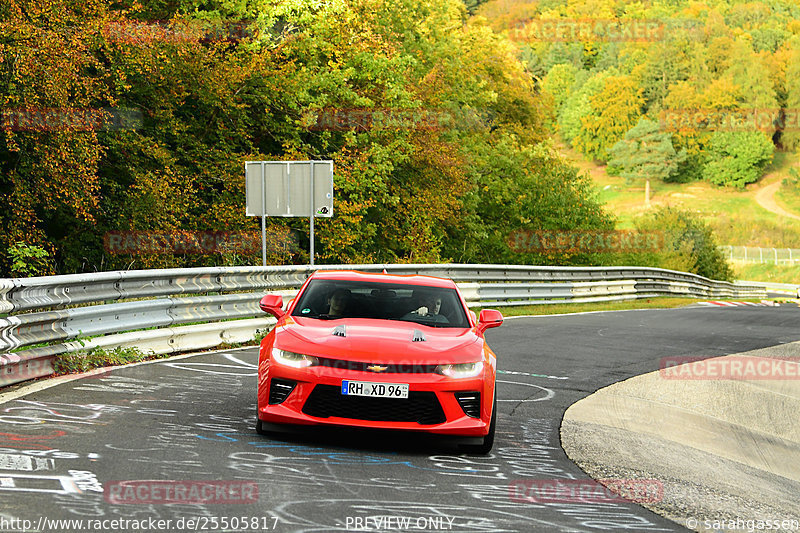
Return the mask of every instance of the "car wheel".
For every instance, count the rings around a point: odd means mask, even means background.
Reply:
[[[482,444],[474,445],[461,446],[467,453],[479,455],[486,455],[492,450],[494,442],[496,425],[497,411],[497,405],[496,392],[493,404],[493,410],[488,433],[483,439]]]

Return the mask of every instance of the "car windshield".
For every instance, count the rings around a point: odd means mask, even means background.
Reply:
[[[315,280],[310,282],[299,298],[291,316],[329,320],[343,318],[365,318],[389,320],[408,321],[434,327],[469,328],[469,323],[465,310],[455,289],[419,285],[337,280]]]

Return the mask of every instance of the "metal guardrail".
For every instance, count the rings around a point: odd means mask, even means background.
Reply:
[[[132,346],[158,354],[209,348],[223,343],[246,342],[275,322],[264,315],[257,305],[265,292],[280,292],[287,297],[293,296],[308,276],[316,269],[350,269],[397,274],[423,274],[449,278],[457,281],[469,305],[508,306],[556,303],[622,300],[670,295],[709,298],[763,298],[767,296],[763,286],[715,281],[692,274],[661,269],[629,267],[566,267],[444,264],[440,265],[387,264],[383,265],[325,265],[321,266],[229,267],[124,271],[31,278],[0,279],[0,312],[9,314],[0,320],[0,386],[48,375],[53,372],[53,362],[59,355],[83,350]]]
[[[762,287],[773,292],[779,292],[796,297],[800,288],[800,284],[794,284],[770,282],[748,281],[737,281],[736,284],[752,285],[753,286]]]

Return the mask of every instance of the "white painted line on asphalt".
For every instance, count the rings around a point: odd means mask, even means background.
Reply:
[[[506,402],[527,403],[532,402],[545,401],[551,399],[555,394],[553,390],[537,385],[526,383],[509,381],[501,380],[497,380],[497,383],[501,383],[508,384],[524,386],[530,387],[537,388],[545,392],[546,396],[532,399],[528,398],[519,400],[515,399],[498,399],[497,402]]]
[[[543,378],[563,380],[569,379],[569,377],[563,376],[555,376],[524,372],[513,371],[501,370],[496,371],[498,374],[521,375],[533,377],[538,377]]]
[[[148,364],[161,363],[189,358],[204,355],[256,348],[257,346],[242,347],[225,349],[203,352],[179,355],[171,357],[150,360],[132,363],[125,365],[98,368],[81,374],[72,374],[51,378],[22,387],[20,389],[4,393],[0,393],[0,405],[29,394],[44,390],[69,382],[124,368]]]

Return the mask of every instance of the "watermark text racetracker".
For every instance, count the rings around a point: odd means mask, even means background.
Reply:
[[[12,353],[0,354],[0,364],[3,370],[0,374],[0,387],[4,385],[41,377],[45,375],[53,372],[52,364],[48,361],[44,361],[37,359],[30,359],[24,360],[19,355]]]
[[[194,480],[189,481],[167,480],[127,480],[107,483],[104,490],[104,497],[108,503],[117,504],[166,504],[189,503],[214,504],[250,504],[258,502],[258,486],[256,482],[234,480],[226,481],[210,480],[206,481]]]
[[[665,37],[665,27],[663,23],[657,20],[630,20],[582,18],[584,19],[530,19],[513,33],[512,38],[548,42],[568,42],[593,41],[620,42],[641,42],[662,41]]]
[[[661,481],[654,479],[601,479],[596,481],[589,479],[584,480],[568,479],[522,479],[512,481],[509,485],[509,496],[512,501],[522,503],[617,503],[634,502],[642,504],[649,504],[656,503],[662,500],[664,495],[664,488]]]
[[[339,109],[322,109],[316,118],[316,122],[309,127],[311,131],[363,131],[396,129],[400,130],[423,131],[438,131],[450,129],[459,130],[473,130],[488,126],[493,119],[493,113],[489,111],[472,110],[468,109],[452,110],[430,108],[412,109],[382,108],[343,108]]]
[[[0,354],[0,367],[2,367],[2,372],[0,372],[0,387],[10,384],[40,378],[54,373],[52,362],[48,359],[24,358],[15,353],[8,353],[4,354]],[[84,378],[100,379],[108,377],[111,373],[111,369],[107,369],[102,371],[97,370],[90,374],[85,374]],[[0,529],[0,533],[4,530]]]
[[[715,132],[758,131],[771,133],[777,130],[784,131],[800,131],[800,109],[757,108],[753,109],[713,109],[691,108],[666,108],[659,113],[659,125],[662,131],[686,133],[691,132]]]
[[[176,230],[165,232],[129,231],[112,231],[104,234],[104,249],[111,254],[158,254],[167,255],[228,253],[251,254],[260,252],[262,248],[262,237],[260,232],[235,231],[197,231]],[[297,236],[290,229],[282,228],[268,228],[266,236],[267,252],[285,252],[295,250],[298,246]]]
[[[578,230],[531,230],[519,229],[511,232],[507,238],[507,243],[511,250],[517,253],[602,253],[625,252],[657,252],[663,248],[665,240],[663,232],[655,231],[642,232],[630,230],[606,231]]]
[[[676,380],[800,380],[800,358],[775,359],[750,356],[728,356],[715,358],[683,357],[669,357],[661,359],[659,373],[661,378]]]
[[[142,44],[158,42],[176,44],[181,43],[223,41],[238,41],[255,37],[254,27],[249,21],[236,21],[214,22],[198,20],[172,21],[156,20],[152,21],[126,21],[109,23],[102,30],[106,38],[114,42],[129,44]]]
[[[23,108],[4,109],[0,115],[0,123],[5,131],[26,132],[42,132],[65,131],[80,132],[95,131],[136,130],[143,128],[142,111],[135,109],[111,108],[58,108],[31,107]]]
[[[676,37],[694,37],[700,30],[698,22],[690,19],[625,19],[603,18],[532,18],[518,21],[511,30],[509,36],[513,40],[528,42],[652,42],[664,41]]]

